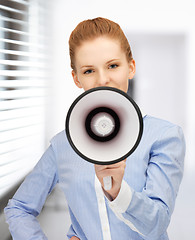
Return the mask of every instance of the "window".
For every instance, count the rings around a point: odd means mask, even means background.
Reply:
[[[44,149],[45,104],[46,100],[46,89],[48,78],[48,66],[47,45],[46,17],[47,9],[45,5],[49,2],[42,0],[0,0],[0,198],[16,184],[23,179],[26,174],[30,171],[40,157]]]

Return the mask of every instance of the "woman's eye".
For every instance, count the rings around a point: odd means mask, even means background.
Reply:
[[[89,74],[93,72],[93,70],[91,69],[87,70],[83,73],[85,74]]]
[[[117,64],[113,64],[108,67],[111,69],[113,69],[118,67],[118,65]]]

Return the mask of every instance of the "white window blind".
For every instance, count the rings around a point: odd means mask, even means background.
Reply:
[[[46,40],[47,38],[46,23],[47,8],[46,7],[47,1],[41,0],[0,0],[0,198],[24,177],[33,167],[43,152],[44,148],[44,130],[45,114],[46,84],[48,80],[46,72],[48,71],[47,67]]]

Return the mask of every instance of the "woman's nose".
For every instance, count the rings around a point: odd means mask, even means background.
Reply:
[[[100,74],[99,72],[98,79],[98,85],[101,86],[106,86],[110,81],[109,77],[105,72],[101,72]]]

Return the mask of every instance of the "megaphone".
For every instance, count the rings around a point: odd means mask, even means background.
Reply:
[[[110,87],[97,87],[86,91],[75,99],[75,100],[70,107],[66,116],[65,129],[68,141],[76,153],[82,158],[90,162],[95,164],[108,165],[116,163],[125,159],[131,154],[132,154],[137,147],[141,139],[143,131],[143,121],[141,112],[138,106],[132,98],[124,92],[118,89]],[[110,179],[104,179],[106,183],[110,186]]]

